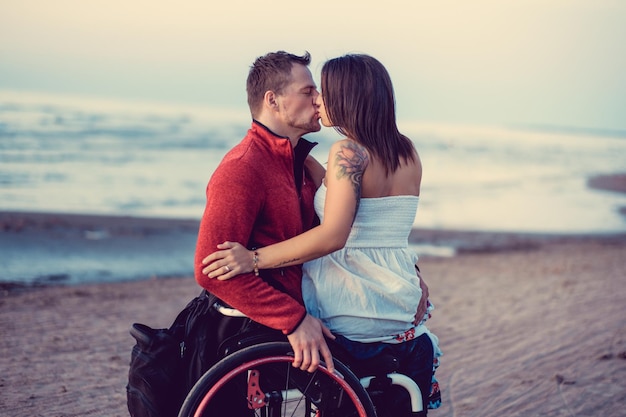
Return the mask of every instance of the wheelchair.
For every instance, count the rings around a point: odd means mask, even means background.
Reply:
[[[422,394],[418,386],[411,378],[397,372],[397,360],[391,357],[385,357],[369,363],[357,363],[331,345],[336,371],[331,373],[322,363],[314,373],[306,372],[292,366],[293,356],[290,344],[285,340],[277,341],[270,339],[251,338],[238,340],[234,346],[228,347],[223,351],[223,358],[206,372],[189,392],[179,412],[179,417],[239,417],[249,416],[272,417],[292,416],[296,417],[370,417],[397,416],[396,411],[391,411],[397,398],[411,402],[402,406],[407,410],[406,415],[420,415],[423,410]],[[235,310],[217,305],[216,309],[224,315],[234,317],[245,317]],[[400,397],[389,397],[391,392],[403,391]]]

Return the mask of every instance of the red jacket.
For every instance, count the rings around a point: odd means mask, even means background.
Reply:
[[[209,181],[206,191],[207,203],[200,225],[195,258],[195,278],[200,285],[255,321],[288,334],[295,330],[306,314],[301,293],[302,269],[300,265],[278,269],[262,270],[261,277],[256,277],[253,273],[243,274],[226,281],[211,279],[202,274],[202,259],[217,249],[217,244],[228,240],[242,243],[249,248],[261,247],[288,239],[310,229],[316,221],[313,205],[315,185],[304,169],[303,162],[309,152],[316,144],[301,138],[295,150],[288,139],[275,134],[255,120],[245,138],[226,154]]]

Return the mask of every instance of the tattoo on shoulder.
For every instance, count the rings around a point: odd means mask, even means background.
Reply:
[[[340,145],[340,149],[335,156],[336,175],[338,179],[345,177],[349,178],[354,182],[360,183],[365,167],[368,161],[368,155],[364,147],[352,141],[346,140]]]
[[[348,178],[352,183],[357,203],[357,211],[360,200],[362,176],[369,160],[367,152],[363,146],[350,140],[346,140],[341,143],[340,150],[336,153],[335,158],[336,175],[337,179]]]

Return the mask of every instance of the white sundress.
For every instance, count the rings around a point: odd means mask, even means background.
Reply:
[[[413,225],[420,197],[406,195],[362,199],[349,237],[344,248],[323,257],[305,263],[303,274],[303,294],[308,313],[321,319],[333,333],[341,334],[354,341],[399,343],[407,332],[414,338],[429,331],[422,321],[417,327],[413,324],[418,304],[422,294],[415,268],[419,256],[408,247],[408,237]],[[322,184],[315,196],[315,209],[322,222],[327,187]]]

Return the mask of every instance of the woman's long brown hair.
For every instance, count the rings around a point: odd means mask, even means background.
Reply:
[[[390,77],[384,66],[373,57],[362,54],[349,54],[326,61],[321,70],[321,81],[322,95],[328,116],[335,129],[341,134],[355,140],[364,146],[379,159],[385,168],[387,174],[394,172],[400,166],[400,157],[413,162],[415,158],[414,147],[410,139],[400,133],[396,125],[394,92]]]

